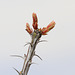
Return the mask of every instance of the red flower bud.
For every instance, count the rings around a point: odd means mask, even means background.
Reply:
[[[34,30],[38,30],[37,29],[43,34],[41,35],[47,35],[47,31],[48,32],[52,29],[54,28],[55,24],[55,22],[53,21],[46,27],[44,27],[41,29],[42,28],[38,29],[38,22],[37,16],[34,12],[32,15],[33,20],[33,24],[32,25],[34,29]],[[26,30],[30,35],[33,31],[30,27],[28,23],[26,23]]]
[[[38,22],[37,16],[34,12],[32,15],[33,19],[33,23]]]
[[[33,23],[33,27],[36,31],[38,29],[38,25],[36,21],[34,25]]]
[[[47,32],[54,28],[55,24],[55,22],[53,20],[48,26],[41,29],[42,33],[42,35],[47,35]]]
[[[37,16],[34,12],[32,15],[33,19],[33,24],[32,25],[35,30],[38,29],[38,24],[37,23],[38,21]]]
[[[55,21],[52,21],[47,27],[48,31],[49,31],[53,28],[54,28],[55,25]]]
[[[26,30],[30,35],[33,31],[32,28],[31,29],[28,23],[26,23]]]

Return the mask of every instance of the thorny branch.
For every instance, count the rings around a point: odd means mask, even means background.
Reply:
[[[38,29],[38,21],[37,16],[34,12],[32,15],[33,19],[33,24],[32,25],[34,30],[33,32],[32,27],[31,29],[28,23],[26,23],[26,31],[30,34],[31,38],[32,38],[30,44],[29,41],[26,45],[25,43],[25,46],[29,44],[29,46],[28,51],[26,56],[24,53],[24,57],[17,55],[11,55],[13,56],[20,57],[24,59],[24,62],[22,70],[20,72],[16,69],[14,68],[18,73],[20,75],[27,75],[28,72],[31,64],[33,64],[32,60],[33,56],[37,56],[38,57],[42,60],[40,56],[36,54],[35,55],[35,51],[36,45],[40,42],[46,41],[44,40],[40,41],[41,36],[43,35],[47,35],[47,32],[51,30],[53,27],[54,29],[55,23],[53,20],[47,27],[44,27],[41,29],[42,28]]]

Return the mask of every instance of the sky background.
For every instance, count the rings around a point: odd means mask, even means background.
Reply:
[[[15,70],[11,67],[14,67],[20,71],[21,71],[23,63],[23,60],[19,58],[20,59],[12,57],[9,55],[17,54],[22,55],[27,52],[28,46],[24,47],[24,44],[31,41],[29,34],[25,31],[27,21],[32,27],[32,13],[34,12],[37,14],[39,23],[39,28],[42,27],[46,27],[53,19],[56,23],[56,24],[54,28],[47,34],[49,35],[43,36],[42,36],[41,40],[47,40],[48,42],[39,43],[37,46],[36,51],[36,52],[43,60],[42,62],[39,58],[35,57],[33,59],[34,62],[38,64],[36,66],[35,64],[31,66],[29,71],[28,74],[29,75],[75,75],[75,0],[0,0],[0,74],[3,75],[18,75]]]

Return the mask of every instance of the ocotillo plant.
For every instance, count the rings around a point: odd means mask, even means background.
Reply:
[[[40,39],[42,35],[47,35],[47,32],[49,32],[51,29],[54,28],[55,25],[55,22],[53,21],[47,27],[43,27],[43,28],[38,28],[38,19],[37,19],[37,15],[34,13],[32,14],[33,22],[32,26],[33,26],[33,29],[31,28],[30,27],[28,23],[26,23],[26,30],[29,34],[31,36],[31,42],[30,43],[28,43],[29,44],[29,48],[28,48],[27,55],[26,54],[24,54],[24,57],[18,56],[17,57],[20,57],[23,58],[24,61],[22,69],[20,72],[18,70],[14,68],[18,72],[19,75],[27,75],[28,72],[31,65],[31,64],[33,64],[32,60],[33,56],[36,56],[39,57],[40,59],[43,60],[40,58],[41,57],[35,54],[35,48],[36,48],[36,46],[39,42],[42,42],[42,41],[40,41]],[[33,30],[33,29],[35,29]],[[27,44],[26,44],[27,45]],[[15,55],[16,56],[16,55]]]

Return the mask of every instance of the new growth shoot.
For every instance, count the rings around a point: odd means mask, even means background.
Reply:
[[[53,21],[50,23],[49,24],[47,27],[39,28],[38,27],[38,19],[36,14],[34,12],[32,15],[33,20],[33,24],[32,25],[33,29],[29,27],[31,26],[27,23],[26,24],[26,31],[28,32],[32,39],[31,38],[31,42],[29,42],[25,45],[29,44],[29,48],[28,49],[27,54],[28,55],[24,54],[24,57],[17,55],[11,55],[14,56],[19,57],[23,59],[24,61],[22,69],[20,72],[16,69],[14,68],[17,72],[19,75],[27,75],[30,67],[32,63],[33,65],[34,63],[33,64],[32,59],[35,55],[36,56],[42,60],[42,59],[39,55],[35,54],[35,49],[38,43],[41,42],[46,41],[44,40],[40,41],[41,36],[43,35],[47,35],[47,31],[48,32],[52,29],[53,29],[55,25],[55,21]]]

